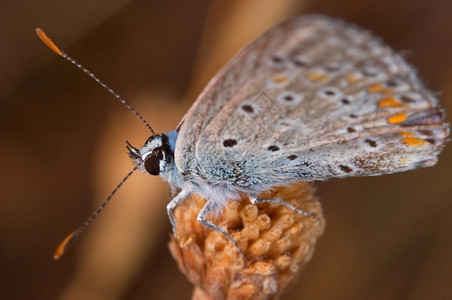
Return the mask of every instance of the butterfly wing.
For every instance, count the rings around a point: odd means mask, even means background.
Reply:
[[[214,77],[185,117],[176,146],[175,158],[177,167],[184,172],[195,172],[211,183],[227,182],[244,187],[266,187],[298,180],[322,180],[333,177],[378,175],[397,172],[434,164],[448,134],[448,126],[443,121],[443,115],[436,98],[422,86],[411,67],[404,62],[403,58],[366,31],[340,21],[318,16],[306,16],[293,19],[270,30],[242,51]]]
[[[175,154],[176,165],[181,171],[194,170],[198,164],[196,156],[196,145],[201,135],[209,124],[232,98],[237,96],[241,90],[256,83],[254,75],[272,72],[271,66],[264,65],[261,57],[267,57],[276,51],[281,43],[291,36],[302,27],[306,27],[301,34],[313,39],[316,33],[315,26],[308,16],[303,18],[295,19],[298,22],[287,22],[286,26],[280,26],[269,31],[241,51],[225,66],[214,76],[189,110],[184,117],[178,127],[179,137],[176,143]],[[274,59],[276,62],[279,58],[275,56]]]

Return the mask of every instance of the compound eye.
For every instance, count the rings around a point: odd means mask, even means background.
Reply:
[[[147,172],[152,175],[159,175],[160,169],[160,161],[158,156],[153,154],[151,154],[144,162],[144,166]]]

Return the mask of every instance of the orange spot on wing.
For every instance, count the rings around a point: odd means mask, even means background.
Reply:
[[[426,144],[427,143],[423,140],[415,137],[406,137],[402,139],[403,143],[408,146],[422,146]]]
[[[384,90],[384,88],[383,84],[379,83],[375,84],[374,84],[369,87],[368,90],[369,93],[375,93],[380,92]]]
[[[346,76],[347,81],[350,83],[354,83],[358,81],[359,80],[358,76],[357,76],[353,74],[350,74]]]
[[[397,133],[401,136],[411,137],[414,137],[415,134],[412,132],[399,132]]]
[[[403,106],[402,104],[392,97],[387,97],[382,99],[378,102],[378,106],[379,108],[390,107],[399,107]]]
[[[280,83],[284,82],[288,80],[288,78],[284,76],[276,76],[272,78],[272,81],[276,83]]]
[[[407,115],[405,114],[397,114],[395,115],[394,115],[388,118],[387,121],[392,124],[396,124],[400,123],[406,119],[407,117]]]
[[[308,75],[308,79],[311,81],[323,81],[327,79],[328,77],[325,75],[319,72],[313,72]]]

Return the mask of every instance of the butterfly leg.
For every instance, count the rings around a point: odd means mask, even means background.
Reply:
[[[174,184],[170,184],[170,189],[169,191],[172,199],[176,197],[178,193],[178,189],[176,185]]]
[[[268,199],[261,199],[255,196],[250,195],[249,198],[252,204],[269,203],[271,203],[283,205],[300,214],[306,216],[315,216],[315,213],[313,212],[307,212],[297,208],[294,206],[278,198]]]
[[[207,215],[214,209],[216,204],[213,202],[207,202],[203,207],[199,213],[197,217],[198,222],[199,222],[204,226],[209,229],[222,233],[228,240],[234,244],[234,245],[239,251],[242,254],[240,249],[236,241],[221,227],[214,224],[210,221],[207,220]]]
[[[168,204],[167,207],[167,213],[169,217],[170,221],[172,225],[172,229],[174,237],[177,238],[176,227],[177,223],[175,218],[174,213],[175,208],[179,205],[191,195],[192,194],[188,192],[183,190],[172,199]]]

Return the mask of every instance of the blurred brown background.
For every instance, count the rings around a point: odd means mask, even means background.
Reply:
[[[190,299],[192,286],[178,270],[167,249],[169,226],[165,208],[169,198],[167,185],[157,178],[136,173],[118,193],[102,215],[72,249],[58,262],[52,261],[52,253],[58,242],[87,218],[132,167],[124,147],[124,138],[140,147],[149,134],[146,128],[112,96],[87,76],[55,55],[40,42],[33,31],[35,27],[42,27],[54,41],[133,104],[158,132],[173,129],[210,77],[240,48],[271,26],[295,15],[314,12],[342,18],[375,32],[396,50],[409,50],[407,58],[415,66],[431,90],[438,91],[444,107],[452,114],[452,2],[447,0],[376,0],[358,1],[310,0],[186,1],[140,0],[58,1],[2,0],[0,7],[0,299]],[[316,184],[323,203],[327,226],[326,233],[319,241],[315,255],[293,288],[281,298],[288,299],[452,299],[452,191],[451,182],[452,150],[449,144],[436,167],[382,177],[335,180]]]

